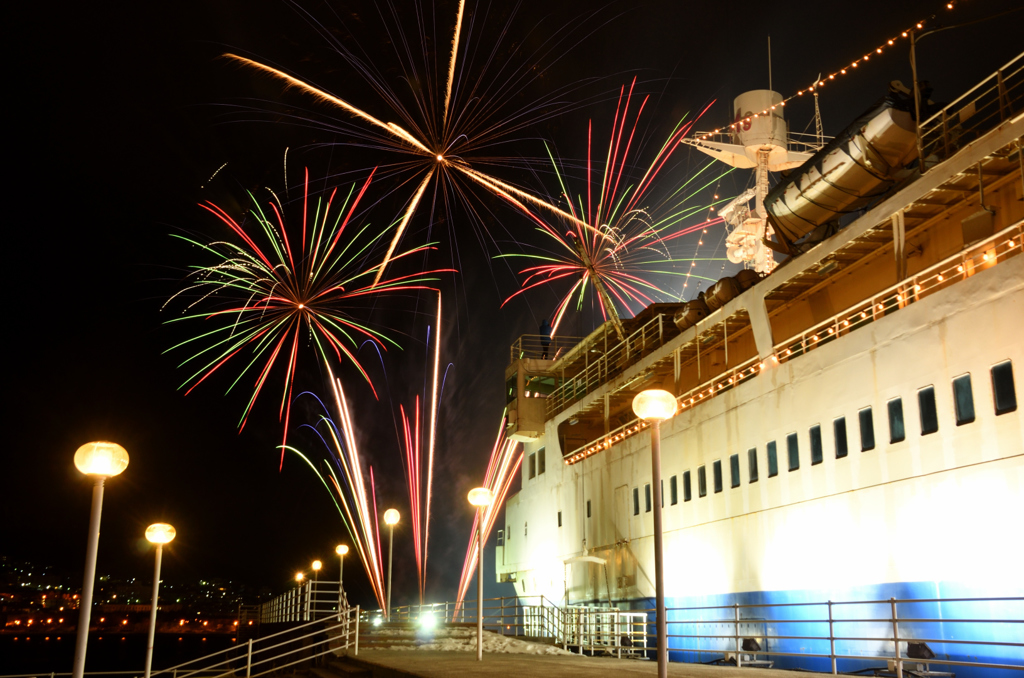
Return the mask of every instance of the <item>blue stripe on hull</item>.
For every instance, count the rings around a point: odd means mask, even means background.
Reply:
[[[762,650],[799,654],[830,654],[828,605],[793,605],[825,601],[909,599],[938,599],[942,602],[903,603],[898,605],[898,618],[937,620],[963,619],[982,620],[1024,620],[1024,602],[958,602],[952,599],[999,595],[973,586],[955,583],[907,582],[827,590],[767,591],[671,598],[667,600],[670,662],[709,663],[734,650],[734,609],[691,609],[695,608],[740,605],[792,605],[788,607],[740,608],[740,637],[792,636],[796,638],[761,641]],[[1024,642],[1024,623],[932,621],[902,621],[898,624],[901,641],[924,639],[935,654],[931,670],[952,672],[961,678],[1020,678],[1020,671],[962,666],[945,667],[934,662],[944,659],[1024,666],[1024,649],[1017,647],[936,642],[946,640],[969,640],[991,642]],[[887,669],[886,655],[892,656],[893,633],[890,602],[866,604],[834,604],[832,610],[834,635],[838,638],[868,637],[880,640],[836,640],[836,654],[865,658],[836,660],[840,674],[872,668]],[[829,657],[764,656],[778,668],[832,672]],[[618,602],[622,609],[653,609],[653,598]],[[906,642],[900,642],[900,654],[906,659],[908,650]],[[651,613],[648,634],[655,635],[654,617]],[[860,619],[887,620],[875,622],[851,621]],[[1021,596],[1021,590],[1002,595]],[[706,636],[730,636],[726,638],[710,638]]]

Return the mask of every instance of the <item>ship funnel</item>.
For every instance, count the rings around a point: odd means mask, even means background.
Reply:
[[[756,164],[758,150],[769,150],[768,165],[775,165],[787,161],[788,126],[783,116],[783,98],[780,93],[769,90],[754,90],[742,94],[735,98],[733,105],[733,118],[736,126],[733,138],[737,144],[744,147],[745,153],[752,162]]]

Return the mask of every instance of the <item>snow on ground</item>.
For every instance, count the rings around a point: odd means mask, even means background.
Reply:
[[[438,629],[432,637],[416,631],[403,629],[379,629],[374,634],[374,649],[389,650],[456,651],[476,651],[476,630],[467,628]],[[488,653],[551,655],[569,655],[574,654],[555,646],[533,642],[525,641],[491,632],[485,631],[483,635],[483,652]],[[390,646],[386,644],[386,638],[393,638],[394,642]]]

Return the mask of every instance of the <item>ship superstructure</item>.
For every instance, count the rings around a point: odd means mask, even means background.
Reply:
[[[984,82],[910,131],[910,153],[886,154],[885,178],[846,203],[825,189],[840,154],[853,155],[865,177],[878,150],[865,141],[877,112],[827,144],[758,201],[791,256],[767,277],[750,272],[718,282],[699,302],[653,305],[624,323],[624,341],[606,324],[584,339],[551,346],[553,360],[542,359],[540,337],[524,337],[515,344],[506,370],[510,435],[524,442],[522,490],[508,499],[496,573],[523,597],[540,595],[566,605],[587,604],[647,608],[654,594],[650,433],[631,411],[631,399],[642,390],[659,387],[677,395],[681,411],[661,425],[667,600],[669,608],[821,600],[933,599],[938,608],[955,597],[1024,595],[1024,547],[1019,525],[1024,509],[1024,419],[1017,404],[1024,383],[1024,166],[1020,155],[1024,128],[1024,58],[1023,54]],[[907,118],[889,113],[895,136],[906,137]],[[987,656],[999,658],[1021,650],[992,645]],[[855,652],[871,656],[871,647],[862,643]],[[859,210],[840,225],[839,214]]]

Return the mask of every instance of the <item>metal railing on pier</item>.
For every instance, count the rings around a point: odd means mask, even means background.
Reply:
[[[349,651],[358,656],[361,610],[356,606],[346,608],[339,612],[294,626],[205,656],[152,672],[151,676],[165,678],[222,678],[226,676],[252,678],[278,672],[328,655],[337,656]],[[72,675],[68,673],[46,673],[5,675],[0,678],[54,678]],[[88,672],[90,676],[132,675],[138,678],[144,671]]]
[[[258,607],[258,618],[261,623],[288,623],[309,621],[326,618],[337,614],[339,610],[349,607],[344,589],[339,582],[308,580]]]
[[[670,660],[679,662],[726,663],[738,666],[772,666],[834,674],[871,671],[902,677],[904,673],[922,678],[952,678],[954,671],[933,671],[930,666],[991,668],[1024,671],[1024,597],[993,597],[987,598],[903,599],[740,604],[667,608]],[[490,598],[483,601],[484,629],[507,635],[545,640],[579,653],[623,657],[652,657],[656,647],[655,610],[592,606],[560,606],[542,596]],[[451,622],[476,623],[476,602],[470,599],[457,608],[455,602],[395,607],[392,612],[393,621],[415,621],[425,614],[442,615]]]

